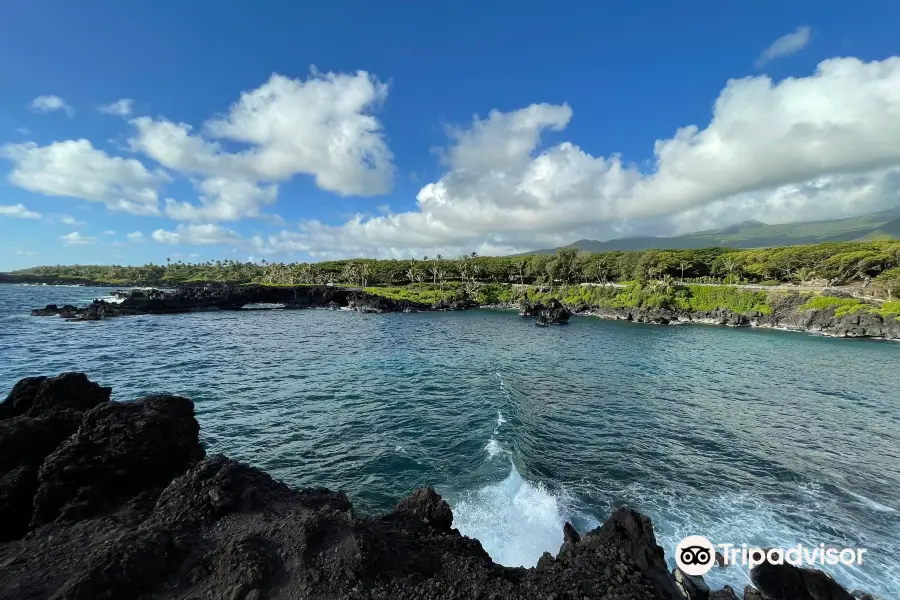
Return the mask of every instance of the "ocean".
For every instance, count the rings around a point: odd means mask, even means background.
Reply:
[[[293,486],[324,486],[345,491],[359,512],[385,512],[418,486],[432,485],[453,507],[455,528],[480,540],[495,562],[532,567],[543,552],[557,553],[567,519],[582,533],[600,524],[615,506],[628,505],[649,515],[672,566],[675,544],[686,535],[704,535],[714,542],[764,546],[826,545],[866,549],[863,565],[825,569],[842,584],[888,598],[900,598],[900,500],[900,343],[837,339],[798,333],[695,325],[657,326],[575,317],[568,326],[540,328],[506,310],[374,315],[331,310],[210,312],[77,323],[29,316],[29,309],[51,303],[85,303],[110,292],[101,288],[0,285],[0,395],[22,377],[76,370],[113,389],[114,400],[127,400],[154,393],[174,393],[194,400],[207,453],[223,453],[261,468]],[[712,570],[705,578],[714,589],[727,583],[741,589],[750,579],[739,566]]]

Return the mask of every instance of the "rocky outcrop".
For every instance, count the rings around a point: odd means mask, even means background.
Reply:
[[[72,320],[96,320],[112,317],[145,314],[170,314],[206,310],[238,310],[247,305],[256,304],[280,305],[288,309],[315,308],[346,308],[363,312],[375,313],[432,309],[430,305],[403,300],[394,300],[360,290],[326,286],[297,286],[283,287],[252,285],[239,286],[217,285],[181,287],[174,291],[152,290],[132,290],[118,303],[96,300],[86,307],[78,308],[68,305],[61,307],[53,304],[31,311],[32,316],[59,316]]]
[[[711,593],[694,579],[675,583],[648,518],[630,509],[617,509],[602,527],[581,535],[567,522],[562,532],[563,543],[556,557],[546,552],[534,569],[509,568],[494,564],[479,542],[454,530],[451,508],[432,487],[416,490],[385,516],[357,516],[345,494],[321,488],[294,490],[261,471],[221,455],[204,457],[191,401],[175,396],[155,396],[124,403],[109,402],[109,389],[97,386],[78,373],[52,378],[31,378],[20,381],[0,407],[0,501],[5,512],[0,520],[0,600],[177,599],[270,600],[306,598],[427,599],[535,599],[684,600],[680,589],[690,587],[691,598],[735,599],[730,587]],[[767,594],[779,589],[763,571],[758,577]],[[819,600],[844,599],[834,593],[830,596],[789,596]],[[807,576],[807,590],[816,585]]]
[[[32,377],[19,381],[0,405],[0,541],[14,539],[26,533],[33,510],[33,502],[41,483],[39,471],[49,455],[64,443],[78,428],[84,412],[102,404],[108,404],[111,390],[89,381],[85,374],[69,373],[54,377]]]
[[[796,294],[782,294],[776,297],[770,314],[753,311],[740,313],[721,308],[709,311],[696,312],[666,309],[648,309],[612,308],[583,305],[573,307],[574,312],[614,320],[624,320],[641,323],[660,324],[700,323],[736,327],[757,326],[818,333],[836,337],[864,337],[888,339],[900,339],[900,320],[893,317],[884,317],[871,311],[863,311],[837,317],[834,308],[818,309],[801,309],[800,306],[809,298]]]
[[[570,320],[571,313],[558,299],[552,299],[545,303],[538,301],[536,302],[525,299],[520,304],[520,316],[527,317],[535,317],[538,324],[544,325],[555,324],[565,324]]]
[[[789,564],[773,564],[766,562],[751,569],[751,578],[754,584],[762,593],[765,600],[855,600],[852,594],[842,587],[829,576],[821,571],[814,569],[802,568]]]

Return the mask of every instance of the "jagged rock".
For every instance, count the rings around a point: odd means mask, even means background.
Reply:
[[[573,526],[569,522],[565,522],[563,529],[564,544],[574,545],[578,544],[581,540],[580,536]]]
[[[427,523],[436,530],[443,532],[449,532],[452,528],[452,512],[447,502],[438,495],[432,487],[418,489],[396,506],[394,513],[404,513],[413,515]]]
[[[702,576],[692,576],[685,573],[676,567],[673,571],[673,576],[677,587],[684,597],[690,600],[709,600],[710,596],[710,591],[708,586]]]
[[[26,378],[17,383],[0,407],[0,503],[0,541],[20,538],[26,533],[33,510],[33,499],[38,487],[38,471],[47,456],[76,431],[85,410],[109,401],[110,389],[91,382],[82,373],[67,373],[56,377]]]
[[[663,593],[665,598],[680,600],[681,596],[669,572],[662,547],[657,544],[650,519],[634,510],[626,508],[618,508],[602,526],[598,532],[601,538],[624,549],[644,573]]]
[[[711,592],[709,596],[709,600],[740,600],[733,588],[726,585],[723,589]]]
[[[771,600],[764,596],[761,591],[749,585],[745,587],[744,593],[743,600]]]
[[[45,377],[29,377],[23,379],[16,383],[4,401],[0,405],[0,420],[5,419],[24,414],[32,405],[40,387],[47,378]]]
[[[111,388],[101,386],[88,380],[84,373],[65,373],[56,377],[35,377],[23,379],[16,384],[0,406],[0,420],[20,415],[35,417],[50,410],[62,409],[87,410],[102,402],[109,402]]]
[[[772,564],[767,561],[751,569],[751,578],[755,586],[770,600],[853,600],[853,596],[825,573],[817,569],[801,568],[787,563],[781,564]]]
[[[525,299],[520,304],[520,316],[527,317],[536,317],[541,324],[560,324],[567,323],[572,313],[557,299],[551,299],[547,305],[541,302],[535,302]]]
[[[37,481],[37,473],[38,467],[33,464],[22,464],[8,471],[0,477],[0,542],[17,539],[23,536],[27,531],[27,525],[30,520],[32,511],[32,501],[38,486]]]
[[[128,403],[103,403],[85,413],[78,431],[46,458],[38,473],[39,486],[35,498],[31,528],[59,519],[66,520],[82,518],[139,493],[157,487],[161,488],[204,456],[198,438],[199,427],[194,417],[192,402],[184,398],[159,396],[146,398]]]
[[[211,524],[227,514],[234,512],[247,512],[263,506],[290,499],[295,495],[287,486],[273,479],[267,474],[232,460],[220,454],[208,457],[182,475],[174,479],[160,495],[150,519],[155,525],[171,530]]]
[[[860,600],[878,600],[873,596],[860,590],[854,590],[851,594],[855,599]]]

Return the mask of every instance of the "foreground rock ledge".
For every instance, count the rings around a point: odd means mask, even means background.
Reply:
[[[240,600],[328,598],[369,599],[607,599],[678,600],[688,588],[692,598],[736,599],[730,588],[710,593],[701,580],[688,586],[671,575],[648,518],[630,509],[619,509],[600,527],[582,536],[566,523],[558,556],[545,553],[535,569],[509,568],[494,564],[479,543],[453,529],[451,508],[431,487],[416,490],[389,514],[373,517],[356,515],[345,494],[321,488],[294,490],[261,471],[221,455],[205,456],[190,399],[160,395],[125,403],[110,402],[110,391],[77,372],[53,377],[37,377],[20,380],[0,407],[0,599],[117,599]],[[796,571],[768,565],[758,580],[761,592],[749,587],[746,596],[775,600],[851,598],[845,591],[819,571],[799,577]]]

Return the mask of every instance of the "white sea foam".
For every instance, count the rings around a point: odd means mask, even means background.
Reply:
[[[488,442],[484,448],[488,454],[491,459],[504,452],[501,445],[495,438],[491,438]]]
[[[506,421],[501,412],[498,409],[497,414],[497,419],[496,424],[498,428],[504,424],[506,423]]]
[[[524,480],[512,463],[511,472],[502,482],[488,485],[465,495],[453,505],[454,525],[464,535],[478,539],[494,561],[505,566],[534,566],[544,551],[556,555],[562,542],[562,530],[565,520],[562,513],[561,499],[549,491],[541,484],[533,484]]]
[[[879,503],[867,497],[849,490],[843,490],[849,495],[857,499],[860,503],[877,512],[884,512],[891,513],[896,512],[896,509]]]
[[[850,567],[842,565],[822,567],[847,589],[860,589],[890,598],[900,587],[900,563],[893,557],[869,547],[864,540],[836,539],[832,536],[822,537],[805,530],[801,522],[814,519],[833,510],[832,499],[817,487],[801,486],[807,497],[806,506],[780,506],[772,504],[756,494],[735,492],[707,497],[690,497],[637,485],[618,490],[617,496],[628,498],[631,505],[652,517],[657,541],[664,549],[670,566],[674,566],[674,549],[679,541],[689,535],[703,535],[715,543],[748,544],[763,547],[792,547],[800,543],[810,546],[826,543],[840,547],[867,548],[864,565]],[[749,571],[739,565],[732,565],[725,569],[714,569],[703,577],[712,589],[718,589],[727,584],[739,590],[750,583]]]

